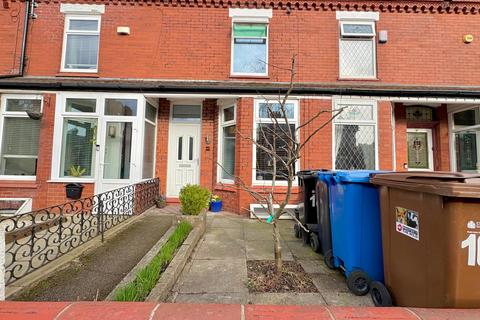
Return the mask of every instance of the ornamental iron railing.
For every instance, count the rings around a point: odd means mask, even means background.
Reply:
[[[100,236],[103,243],[105,231],[121,223],[131,217],[142,213],[153,206],[159,195],[159,180],[157,178],[109,191],[89,197],[14,216],[0,217],[0,227],[5,229],[5,284],[10,284],[58,258],[94,238]]]

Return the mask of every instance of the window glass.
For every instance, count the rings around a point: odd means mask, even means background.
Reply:
[[[40,112],[41,110],[41,100],[37,99],[13,99],[9,98],[7,99],[6,100],[6,111],[13,112],[31,111],[36,112]]]
[[[103,178],[108,179],[129,179],[130,177],[131,154],[132,134],[132,122],[107,122],[107,134],[105,140],[105,149],[103,169]]]
[[[281,109],[281,104],[279,103],[260,103],[259,106],[259,117],[261,118],[265,118],[269,119],[273,116],[274,117],[281,117],[283,120]],[[294,111],[295,109],[294,104],[290,103],[286,103],[284,106],[286,113],[288,119],[293,119],[294,117]]]
[[[353,170],[360,169],[375,170],[375,127],[371,125],[352,125],[336,124],[335,127],[335,169],[340,170]]]
[[[193,137],[189,137],[189,159],[190,161],[193,160],[193,153],[194,145],[194,141]]]
[[[375,76],[375,63],[374,40],[369,38],[365,39],[346,39],[342,38],[340,42],[340,77],[352,78],[373,77]]]
[[[93,70],[97,68],[99,35],[81,35],[73,34],[71,35],[67,35],[67,41],[65,57],[65,69],[78,69]]]
[[[82,71],[96,70],[98,63],[99,39],[99,19],[89,19],[73,18],[71,19],[67,18],[69,27],[66,33],[64,47],[64,61],[63,70]]]
[[[480,173],[480,128],[462,131],[455,134],[455,141],[456,163],[456,167],[457,171],[462,172]]]
[[[480,110],[479,106],[474,108],[454,113],[453,116],[454,124],[456,127],[479,125],[480,123]]]
[[[272,123],[263,123],[258,124],[256,141],[262,145],[269,146],[269,144],[275,145],[276,154],[283,158],[283,160],[287,160],[287,152],[285,148],[288,139],[284,134],[290,129],[292,134],[294,134],[296,126],[295,124],[290,124],[288,129],[286,124],[275,125]],[[287,168],[277,159],[273,157],[268,153],[257,147],[256,150],[256,180],[273,180],[273,169],[274,161],[277,161],[276,172],[276,180],[282,181],[283,180],[287,180]]]
[[[240,24],[236,23],[233,27],[233,39],[234,44],[233,53],[233,73],[259,74],[265,74],[267,71],[267,24]]]
[[[363,35],[368,34],[372,34],[374,33],[373,26],[370,24],[358,24],[344,23],[343,26],[343,31],[344,33],[353,34],[358,34]]]
[[[156,108],[149,103],[147,101],[146,105],[146,109],[145,118],[150,121],[155,123],[156,121]]]
[[[97,31],[98,29],[98,20],[86,20],[74,19],[70,19],[69,30],[74,31]]]
[[[40,121],[22,117],[5,117],[4,121],[1,160],[0,166],[1,170],[0,174],[7,175],[23,175],[34,176],[36,173],[36,168],[39,144]]]
[[[155,148],[155,126],[148,122],[145,122],[144,146],[144,154],[143,163],[142,178],[146,179],[147,178],[153,178],[154,174],[154,170]]]
[[[94,167],[95,151],[97,131],[97,119],[65,118],[63,126],[61,165],[60,176],[63,177],[75,176],[88,177],[93,177],[94,173]]]
[[[224,179],[232,179],[234,175],[235,163],[235,138],[236,126],[232,125],[223,128],[222,155],[222,159],[221,178]]]
[[[182,152],[183,142],[183,137],[179,137],[178,139],[177,152],[177,160],[182,160],[183,156]]]
[[[173,113],[172,117],[175,119],[200,119],[201,115],[201,108],[200,106],[190,105],[174,105],[173,108]]]
[[[96,111],[96,99],[71,98],[67,98],[66,101],[66,112],[78,112],[95,113]]]
[[[223,120],[224,122],[231,121],[235,120],[235,116],[234,111],[235,113],[235,107],[233,106],[226,108],[223,109]]]
[[[359,121],[366,120],[373,120],[374,118],[373,109],[373,105],[349,105],[337,104],[337,110],[343,108],[343,110],[336,118],[336,120],[361,120]]]
[[[105,115],[122,116],[136,116],[137,112],[137,99],[105,99]]]

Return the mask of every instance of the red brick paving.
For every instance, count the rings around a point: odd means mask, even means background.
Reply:
[[[407,320],[473,320],[480,319],[480,309],[467,310],[463,309],[437,309],[350,307],[295,306],[249,305],[195,304],[165,304],[134,302],[0,302],[0,320],[90,320],[94,319],[103,320],[178,320],[191,319],[228,320],[232,319],[247,320],[284,320],[297,319],[308,320],[312,319],[319,320]]]

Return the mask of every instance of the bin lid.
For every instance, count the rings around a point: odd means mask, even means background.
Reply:
[[[373,174],[383,173],[385,171],[365,170],[353,170],[351,171],[336,171],[335,174],[336,178],[337,176],[338,181],[344,182],[359,183],[370,183],[370,178],[372,174]]]
[[[457,197],[480,198],[480,174],[459,173],[451,172],[397,172],[395,173],[378,174],[373,176],[370,180],[373,184],[403,189],[406,190],[423,192],[436,194],[444,196]]]

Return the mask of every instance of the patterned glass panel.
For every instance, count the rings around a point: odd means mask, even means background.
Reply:
[[[455,147],[456,153],[457,171],[464,172],[480,172],[480,147],[479,149],[480,141],[480,128],[475,130],[471,130],[460,132],[455,134]]]
[[[353,78],[358,77],[374,77],[375,73],[374,62],[375,64],[374,53],[374,43],[372,39],[342,39],[340,42],[340,76],[343,77]]]
[[[429,153],[428,138],[427,133],[421,132],[416,132],[414,133],[407,133],[408,168],[413,169],[429,169]]]
[[[343,111],[337,116],[336,120],[344,120],[353,121],[357,120],[364,121],[374,120],[373,107],[372,105],[351,105],[337,104],[337,110],[343,108]]]
[[[339,170],[353,170],[360,169],[375,170],[375,130],[374,126],[368,125],[349,125],[337,124],[335,127],[336,155],[335,168]]]
[[[432,121],[433,119],[433,110],[429,107],[415,106],[411,106],[413,107],[407,107],[406,110],[406,116],[407,120],[412,121]]]

